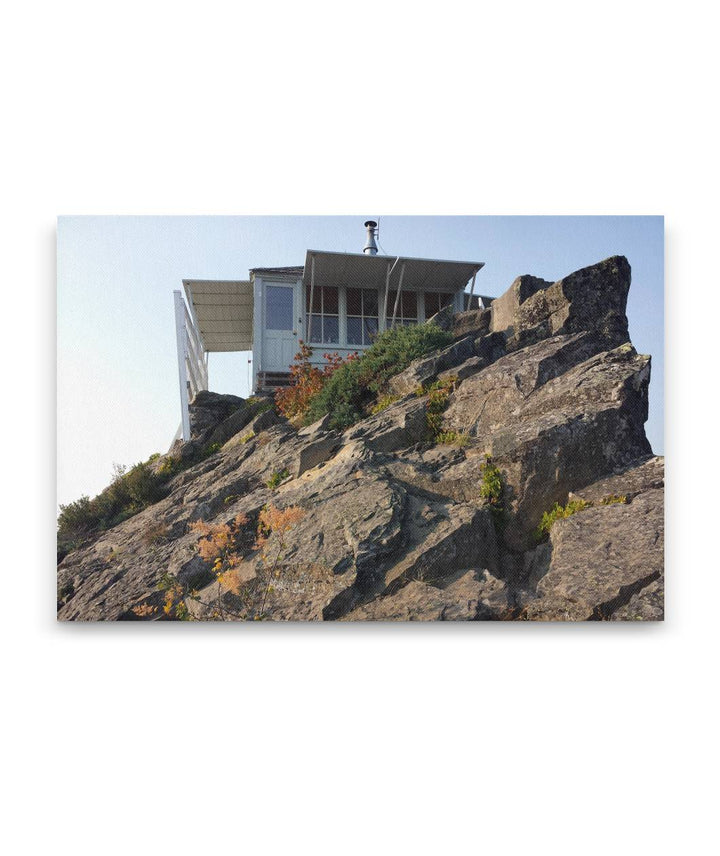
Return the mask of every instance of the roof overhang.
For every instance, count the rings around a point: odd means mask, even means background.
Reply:
[[[204,349],[209,352],[224,352],[253,350],[253,325],[254,303],[252,283],[247,281],[211,280],[194,280],[184,279],[183,283],[186,296],[194,319],[201,335]]]
[[[363,287],[384,288],[390,270],[390,289],[397,288],[401,273],[404,267],[402,288],[414,290],[432,289],[457,292],[465,288],[470,279],[484,266],[484,262],[478,262],[357,254],[307,250],[303,281],[308,288],[314,273],[315,286],[342,285],[353,287]]]

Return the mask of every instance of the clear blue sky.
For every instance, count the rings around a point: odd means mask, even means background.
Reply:
[[[370,214],[339,217],[97,217],[60,217],[58,226],[58,503],[68,503],[83,494],[95,495],[110,482],[113,463],[133,464],[169,447],[180,420],[172,291],[186,278],[246,279],[250,267],[304,264],[306,249],[361,252],[365,237],[363,222]],[[625,254],[633,268],[628,306],[631,339],[638,351],[653,356],[648,436],[656,454],[663,453],[663,383],[664,277],[663,221],[662,217],[495,217],[380,216],[380,243],[386,253],[486,262],[477,279],[476,292],[499,296],[517,275],[529,273],[551,281],[614,254]],[[247,354],[210,354],[210,389],[248,395]]]

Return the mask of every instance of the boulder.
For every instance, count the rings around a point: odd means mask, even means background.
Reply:
[[[365,420],[348,430],[345,435],[346,443],[361,439],[372,451],[388,454],[413,445],[425,439],[427,435],[426,410],[426,403],[424,399],[414,397],[395,403],[379,413]]]
[[[273,426],[278,425],[283,421],[278,415],[274,409],[267,409],[260,413],[252,419],[244,426],[233,434],[230,439],[226,441],[223,447],[226,450],[248,442],[255,437]]]
[[[507,588],[504,582],[492,576],[488,570],[469,571],[443,588],[413,580],[394,594],[379,597],[349,613],[344,620],[353,621],[457,621],[492,620],[501,617],[508,609]]]
[[[435,325],[446,331],[452,331],[454,320],[454,305],[451,303],[429,318],[427,322]]]
[[[440,372],[448,370],[461,364],[474,355],[474,340],[472,336],[467,336],[448,347],[431,356],[415,360],[402,372],[390,379],[388,386],[391,394],[403,396],[413,393],[424,384],[435,379]]]
[[[245,404],[245,400],[237,396],[220,394],[204,390],[198,393],[189,405],[189,410],[191,434],[191,439],[198,439],[213,429]]]
[[[591,507],[554,523],[550,535],[551,552],[547,572],[537,581],[536,596],[525,605],[525,617],[531,620],[598,620],[611,618],[617,612],[616,619],[630,619],[636,614],[654,620],[662,618],[662,584],[642,594],[646,588],[663,577],[663,490],[653,489],[640,494],[629,503]]]
[[[556,337],[510,355],[464,381],[452,396],[444,421],[446,429],[470,435],[505,474],[513,516],[504,533],[506,547],[520,551],[530,547],[532,534],[542,515],[555,502],[566,502],[569,493],[652,453],[644,433],[650,365],[649,357],[639,356],[630,346],[593,354],[599,343],[587,334]]]
[[[553,283],[528,275],[524,275],[517,278],[503,295],[493,300],[489,310],[491,314],[489,325],[490,331],[494,333],[507,331],[515,327],[517,323],[517,316],[521,305],[536,293],[550,287]]]
[[[333,431],[320,435],[316,435],[300,446],[296,458],[297,466],[293,468],[293,472],[296,477],[326,461],[342,446],[342,438],[338,432]]]
[[[627,318],[625,312],[631,277],[630,265],[624,256],[615,256],[580,270],[533,294],[518,307],[510,324],[512,331],[508,345],[509,350],[521,348],[547,337],[565,333],[590,332],[603,341],[605,348],[611,349],[629,341]]]
[[[451,332],[456,340],[472,334],[476,337],[484,335],[490,331],[490,327],[492,311],[489,307],[488,309],[474,309],[455,314],[451,328]]]

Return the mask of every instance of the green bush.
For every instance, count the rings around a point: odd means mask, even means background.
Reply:
[[[600,501],[600,505],[627,504],[627,495],[619,495],[613,494],[603,497]]]
[[[504,480],[500,470],[487,457],[482,468],[482,472],[480,488],[480,496],[488,505],[497,530],[501,530],[505,526],[506,518]]]
[[[443,414],[448,404],[450,395],[458,378],[453,376],[443,380],[438,380],[428,385],[421,387],[415,395],[427,395],[426,422],[431,439],[436,442],[438,437],[442,432]]]
[[[535,531],[535,539],[539,542],[547,539],[552,526],[557,520],[566,518],[580,511],[590,507],[591,504],[582,499],[569,501],[564,507],[556,502],[550,511],[544,512],[540,523]]]
[[[305,424],[312,424],[327,413],[331,414],[330,426],[342,431],[361,419],[367,407],[374,398],[385,393],[387,384],[390,378],[406,368],[413,360],[449,345],[452,341],[452,336],[435,325],[426,323],[421,325],[403,326],[381,333],[371,347],[358,359],[345,363],[330,376],[319,393],[311,399],[305,418]]]
[[[375,404],[371,406],[369,411],[371,415],[375,415],[386,409],[401,398],[397,395],[388,394],[380,396]]]
[[[267,483],[267,487],[273,490],[277,488],[281,482],[285,480],[290,474],[288,469],[284,468],[282,471],[274,471]]]
[[[100,533],[116,525],[163,498],[167,493],[166,483],[173,473],[161,467],[155,472],[146,461],[129,468],[115,465],[113,480],[109,486],[93,499],[85,496],[72,503],[60,506],[57,534],[57,557],[59,562],[69,552],[86,544]]]
[[[455,446],[459,448],[465,448],[470,442],[470,437],[466,434],[459,434],[454,431],[439,432],[435,437],[436,444],[441,445],[446,445]]]

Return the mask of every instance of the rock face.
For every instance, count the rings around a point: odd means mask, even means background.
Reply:
[[[631,268],[623,257],[615,257],[551,283],[529,276],[520,277],[490,308],[437,317],[455,339],[450,348],[416,361],[391,380],[388,391],[399,399],[342,433],[330,430],[328,417],[298,431],[261,400],[200,393],[192,404],[192,441],[173,451],[186,467],[170,480],[166,497],[66,556],[58,568],[58,617],[63,620],[164,620],[164,584],[168,577],[184,588],[190,618],[220,620],[259,617],[272,620],[657,620],[663,617],[663,460],[653,456],[644,432],[651,358],[637,354],[628,340],[625,308]],[[232,586],[217,580],[211,562],[198,553],[199,532],[190,527],[197,522],[232,527],[237,553]],[[428,433],[428,398],[417,389],[438,377],[454,379],[441,426],[452,445],[437,445]],[[537,543],[537,528],[545,512],[571,500],[579,511],[554,523],[545,542]],[[490,461],[503,478],[500,504],[492,505],[481,488]],[[262,529],[268,507],[295,513],[288,531]]]
[[[626,503],[614,503],[588,508],[554,524],[550,536],[551,549],[546,555],[547,571],[538,579],[533,596],[527,602],[525,617],[531,620],[597,620],[607,618],[656,620],[662,618],[663,529],[663,490],[654,488],[640,493]]]

